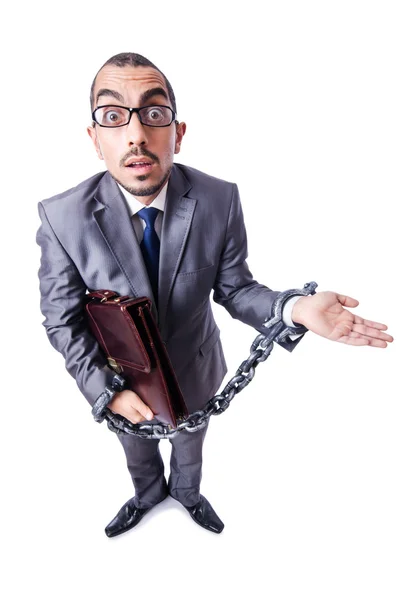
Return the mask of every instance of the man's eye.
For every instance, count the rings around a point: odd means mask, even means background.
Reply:
[[[148,112],[148,117],[152,120],[157,120],[163,118],[163,112],[159,109],[151,109],[149,113]]]
[[[116,122],[122,118],[122,115],[119,113],[114,111],[110,111],[104,114],[104,119],[110,122]]]

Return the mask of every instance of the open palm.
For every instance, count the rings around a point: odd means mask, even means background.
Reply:
[[[306,326],[309,330],[330,340],[358,346],[367,345],[378,347],[387,347],[387,342],[393,342],[393,337],[383,332],[388,328],[384,324],[368,320],[352,313],[344,307],[356,307],[359,303],[355,298],[333,292],[319,292],[312,296],[303,297],[294,305],[293,320]]]

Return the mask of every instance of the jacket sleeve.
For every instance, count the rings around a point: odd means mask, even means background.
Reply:
[[[86,293],[87,289],[75,265],[58,240],[49,222],[43,204],[39,202],[38,207],[41,224],[36,235],[36,242],[41,248],[41,260],[38,274],[40,285],[40,306],[42,314],[45,318],[43,322],[47,335],[52,346],[64,356],[66,369],[75,380],[81,392],[92,406],[98,396],[103,392],[106,385],[110,385],[114,375],[113,370],[106,364],[106,359],[95,338],[89,330],[84,311]]]
[[[215,282],[213,300],[224,307],[232,317],[241,321],[255,328],[258,332],[266,334],[270,331],[263,325],[264,321],[271,316],[273,302],[280,292],[272,290],[254,280],[246,261],[248,255],[247,238],[242,208],[237,185],[232,183],[232,195],[225,238]],[[281,342],[280,345],[291,352],[302,338],[302,336],[292,341]]]

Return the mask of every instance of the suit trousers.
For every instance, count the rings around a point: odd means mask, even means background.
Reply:
[[[192,432],[181,431],[173,438],[168,440],[172,446],[170,464],[170,476],[167,484],[164,474],[164,465],[159,448],[159,440],[141,438],[128,434],[117,434],[126,454],[127,466],[131,476],[135,490],[135,503],[138,508],[150,508],[170,495],[185,506],[194,506],[200,499],[200,484],[202,476],[202,447],[208,427],[208,421],[206,426],[198,431]]]

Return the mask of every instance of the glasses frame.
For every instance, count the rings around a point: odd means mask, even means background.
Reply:
[[[137,108],[133,108],[119,105],[109,104],[107,105],[101,105],[96,107],[92,113],[92,117],[93,121],[101,127],[110,128],[116,128],[125,126],[129,124],[133,113],[137,113],[140,123],[145,126],[154,127],[169,127],[174,122],[179,123],[176,119],[176,113],[171,107],[164,105],[148,105]],[[130,114],[127,122],[120,125],[102,125],[96,120],[95,113],[98,109],[108,107],[122,108],[128,110]],[[172,118],[171,122],[167,125],[148,125],[147,123],[143,123],[140,113],[141,110],[149,108],[156,108],[154,107],[164,108],[168,108],[172,114]]]

